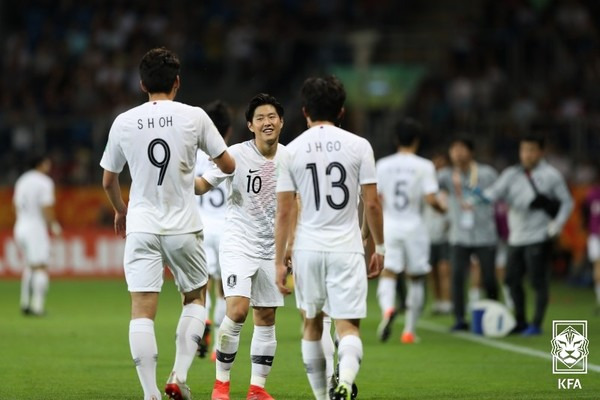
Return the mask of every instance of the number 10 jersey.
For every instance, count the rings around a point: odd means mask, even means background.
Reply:
[[[229,147],[229,152],[236,161],[236,170],[231,174],[225,174],[214,167],[201,176],[214,187],[225,181],[228,195],[225,228],[220,244],[220,251],[231,251],[249,257],[270,260],[274,259],[275,255],[274,242],[274,227],[276,204],[276,184],[278,177],[281,160],[287,156],[287,148],[279,143],[274,159],[267,159],[258,150],[253,140],[249,140]]]
[[[127,218],[127,233],[138,232],[166,235],[189,233],[202,230],[202,221],[197,209],[194,188],[196,153],[199,148],[213,158],[217,157],[227,150],[225,142],[208,116],[201,108],[167,100],[147,102],[121,114],[114,121],[110,131],[105,151],[100,164],[105,170],[120,174],[126,162],[128,164],[132,180]]]
[[[290,155],[283,166],[277,185],[277,192],[298,192],[302,203],[293,250],[305,250],[335,252],[349,252],[364,253],[359,227],[358,210],[358,199],[361,185],[377,183],[373,151],[371,146],[367,140],[333,125],[318,125],[307,130],[289,144],[287,148]]]

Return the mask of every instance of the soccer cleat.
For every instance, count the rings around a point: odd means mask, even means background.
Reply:
[[[275,400],[272,396],[268,394],[264,388],[254,385],[250,385],[247,396],[247,400]]]
[[[329,391],[329,397],[333,399],[334,393],[336,389],[339,384],[339,363],[338,363],[335,368],[334,373],[331,378],[330,382],[328,386],[330,388]],[[358,392],[358,388],[355,382],[352,385],[350,400],[354,400],[357,398]]]
[[[216,379],[211,396],[211,400],[230,400],[229,392],[230,390],[230,381],[224,382],[217,380]]]
[[[524,336],[534,336],[541,335],[542,333],[542,331],[540,327],[533,325],[529,325],[526,329],[521,332],[521,335]]]
[[[347,384],[341,383],[335,388],[332,388],[331,392],[330,390],[330,399],[333,400],[351,400],[353,399],[351,390],[348,386]]]
[[[165,389],[165,393],[169,399],[176,400],[192,400],[190,388],[186,384],[179,381],[176,376],[175,372],[173,371],[170,376],[166,384]]]
[[[458,321],[460,322],[456,322],[451,328],[450,331],[453,332],[469,331],[469,324],[463,321]]]
[[[415,335],[411,332],[404,332],[401,337],[401,343],[406,344],[414,344],[416,341]]]
[[[205,326],[204,332],[201,340],[198,346],[197,354],[199,358],[205,358],[209,350],[211,341],[211,321],[207,319]]]
[[[393,322],[396,316],[396,311],[393,309],[388,309],[384,314],[383,318],[380,323],[378,327],[377,334],[379,340],[383,342],[387,341],[391,333]]]

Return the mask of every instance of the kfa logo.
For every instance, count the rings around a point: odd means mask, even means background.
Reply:
[[[232,274],[227,277],[227,281],[226,282],[229,288],[233,288],[236,286],[237,282],[237,275],[233,274]]]
[[[553,338],[551,342],[552,346],[553,366],[553,374],[587,374],[587,357],[589,353],[588,348],[589,342],[587,338],[587,321],[581,320],[573,321],[561,320],[559,321],[553,321]]]

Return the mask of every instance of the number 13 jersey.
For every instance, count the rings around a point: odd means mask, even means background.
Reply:
[[[278,181],[277,192],[298,192],[302,203],[293,250],[305,250],[335,252],[349,252],[364,253],[360,232],[358,214],[358,199],[361,185],[377,183],[373,149],[367,140],[333,125],[319,125],[308,129],[287,146],[290,156],[286,161]]]
[[[275,258],[274,237],[274,226],[276,206],[276,184],[278,177],[281,160],[287,156],[287,148],[279,143],[273,160],[265,158],[256,147],[254,140],[250,140],[230,146],[229,151],[236,161],[236,170],[231,174],[225,174],[215,167],[206,172],[202,177],[215,188],[225,180],[228,193],[225,228],[220,244],[220,251],[232,251],[243,254],[248,257],[270,260]]]
[[[202,221],[197,209],[194,191],[194,171],[197,150],[200,149],[215,159],[227,149],[226,144],[207,114],[200,108],[168,100],[146,102],[121,114],[116,118],[110,130],[107,145],[100,164],[106,170],[119,174],[127,162],[132,180],[127,218],[127,233],[139,232],[168,235],[196,232],[202,230]]]

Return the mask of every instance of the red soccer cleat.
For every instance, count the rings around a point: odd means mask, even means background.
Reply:
[[[230,400],[229,392],[230,390],[230,382],[222,382],[216,379],[211,396],[211,400]]]
[[[247,396],[247,400],[274,400],[274,398],[267,393],[264,388],[254,385],[250,385]]]

